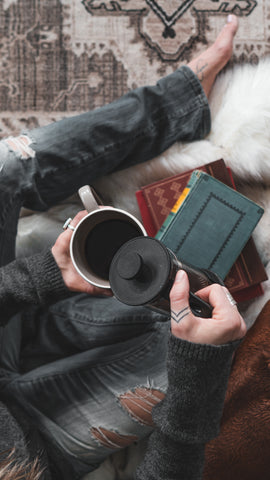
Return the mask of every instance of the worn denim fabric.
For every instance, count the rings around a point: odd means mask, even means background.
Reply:
[[[40,313],[38,319],[33,316],[23,332],[18,318],[13,319],[5,336],[5,345],[8,341],[11,334],[16,340],[13,348],[17,353],[16,342],[21,344],[20,356],[6,356],[5,369],[9,374],[3,385],[7,398],[14,398],[21,403],[39,426],[49,445],[53,445],[64,454],[65,463],[60,455],[52,455],[54,462],[60,465],[62,478],[75,479],[94,469],[110,454],[148,435],[154,427],[145,411],[161,397],[156,397],[156,392],[165,392],[167,384],[166,357],[169,322],[161,322],[162,317],[144,308],[131,308],[120,304],[113,298],[100,299],[94,298],[90,304],[89,299],[83,295],[74,297],[74,304],[60,303],[52,307],[49,312]],[[132,402],[143,406],[133,415],[123,400],[132,393]],[[138,389],[142,389],[149,396],[145,400]],[[33,369],[33,358],[36,365]],[[19,335],[14,335],[14,329]]]
[[[47,440],[52,457],[56,456],[61,478],[73,480],[94,469],[110,453],[148,434],[153,427],[148,417],[144,418],[143,411],[149,409],[156,392],[166,392],[166,354],[169,323],[159,314],[142,307],[128,307],[111,298],[95,298],[84,295],[72,295],[69,299],[58,303],[45,310],[36,309],[16,315],[0,333],[0,362],[1,369],[0,388],[6,398],[14,398],[32,417]],[[14,259],[16,230],[19,212],[22,205],[37,210],[44,210],[74,193],[83,184],[90,183],[99,176],[152,158],[165,150],[176,141],[189,141],[203,138],[210,130],[210,114],[207,100],[197,78],[188,67],[183,67],[159,82],[156,86],[140,88],[105,107],[34,130],[26,135],[30,142],[25,148],[12,146],[16,139],[0,142],[0,261],[2,266]],[[130,398],[125,396],[131,392],[140,412],[135,415]],[[143,395],[149,391],[149,402]]]

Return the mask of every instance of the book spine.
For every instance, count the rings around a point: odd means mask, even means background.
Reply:
[[[179,210],[184,201],[187,197],[190,192],[190,191],[198,179],[200,175],[201,171],[195,170],[191,175],[191,176],[187,185],[174,205],[169,214],[162,225],[157,233],[156,232],[155,238],[161,241],[163,237],[169,226],[173,220],[175,216]]]
[[[151,214],[146,205],[145,202],[143,194],[144,193],[140,190],[136,192],[135,193],[137,201],[140,211],[142,221],[145,228],[148,236],[154,237],[155,233],[156,234],[157,230],[155,227]]]

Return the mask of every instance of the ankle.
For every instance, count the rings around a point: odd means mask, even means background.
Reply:
[[[238,21],[236,16],[231,15],[227,18],[227,22],[221,31],[213,45],[210,47],[198,57],[190,62],[188,66],[198,77],[207,96],[209,96],[211,89],[217,75],[224,67],[228,62],[231,57],[233,49],[233,40],[238,27]]]

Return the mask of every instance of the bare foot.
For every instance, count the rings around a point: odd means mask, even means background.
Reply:
[[[210,47],[198,57],[190,62],[187,66],[197,75],[207,96],[208,97],[215,79],[220,70],[226,65],[232,55],[233,47],[233,40],[238,28],[238,18],[234,15],[229,15],[226,24],[221,31],[213,45]]]

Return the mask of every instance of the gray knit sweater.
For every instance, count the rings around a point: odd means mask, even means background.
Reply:
[[[51,304],[58,300],[68,296],[69,292],[63,281],[60,271],[50,250],[42,253],[34,255],[30,257],[16,260],[4,267],[0,268],[0,308],[1,314],[0,321],[0,325],[4,325],[12,315],[32,305],[46,305]]]
[[[169,342],[168,357],[168,389],[165,399],[153,409],[153,416],[156,427],[150,438],[147,453],[135,476],[136,480],[198,480],[202,477],[204,458],[204,444],[218,434],[224,399],[231,363],[232,355],[239,342],[218,346],[193,344],[176,338],[171,335]],[[47,251],[29,258],[17,260],[0,269],[0,297],[1,317],[0,324],[4,325],[13,314],[33,304],[45,305],[66,297],[69,293],[63,282],[60,272],[50,251]],[[29,445],[34,445],[29,440],[29,435],[35,435],[31,428],[26,431],[24,414],[17,409],[12,409],[12,416],[4,403],[0,402],[0,452],[16,444],[18,458],[33,457],[33,451],[29,452]]]

